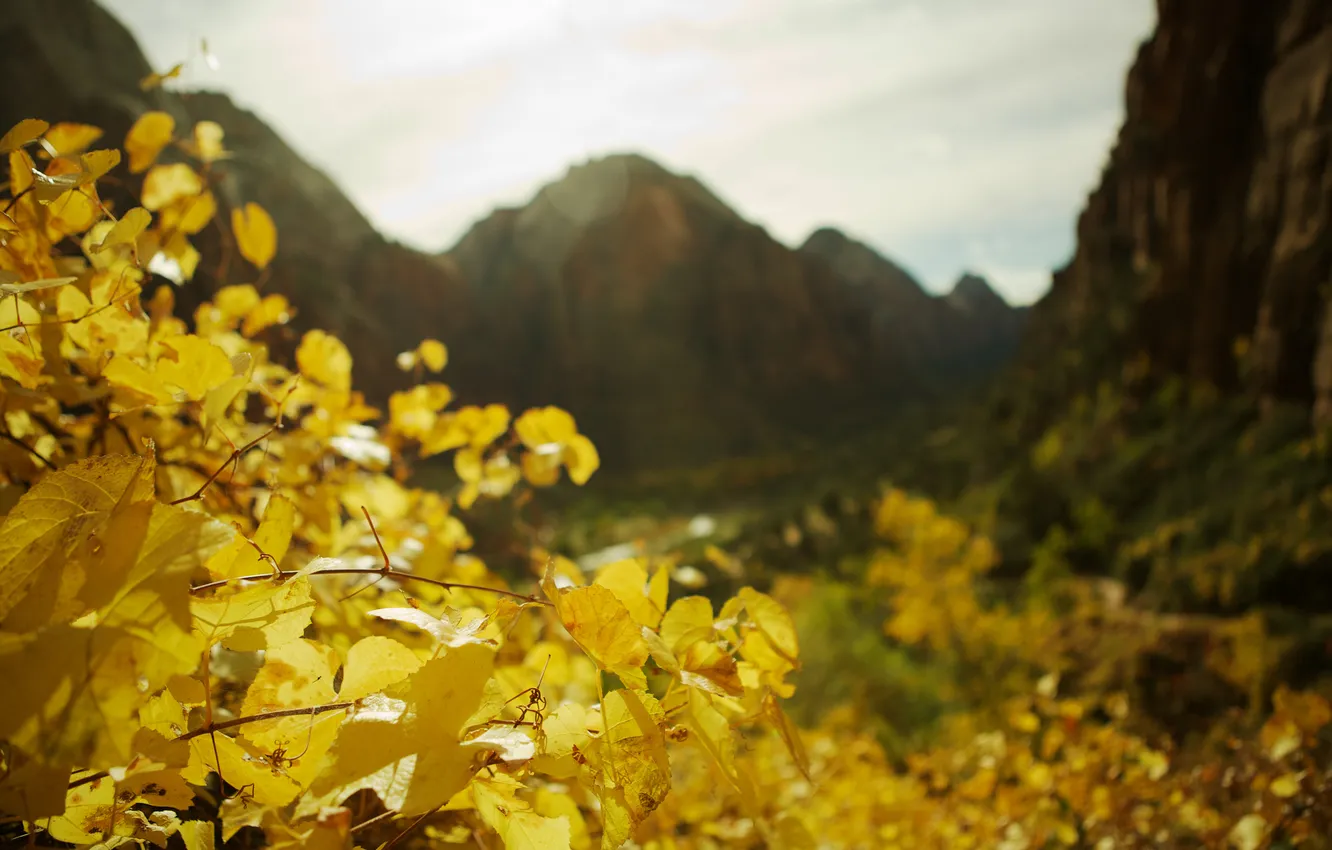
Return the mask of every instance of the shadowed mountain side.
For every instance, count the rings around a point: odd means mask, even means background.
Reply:
[[[573,167],[563,179],[542,189],[525,208],[499,211],[474,227],[451,252],[502,359],[492,360],[487,385],[507,387],[525,404],[548,399],[570,408],[608,457],[634,468],[673,465],[773,449],[795,435],[826,436],[882,416],[905,397],[939,390],[936,381],[998,363],[1016,341],[1020,314],[1003,304],[999,314],[948,298],[932,298],[900,269],[891,286],[860,280],[855,263],[843,262],[843,247],[866,264],[897,270],[890,261],[832,231],[819,231],[801,251],[791,250],[741,218],[694,179],[677,175],[636,154],[612,155]],[[1007,335],[1006,346],[994,348],[991,337]]]
[[[1251,390],[1267,402],[1314,404],[1319,423],[1332,422],[1332,166],[1332,3],[1321,0],[1159,0],[1157,31],[1140,49],[1125,86],[1126,117],[1100,182],[1079,218],[1077,253],[1056,275],[1051,293],[1033,308],[1022,364],[1028,377],[1046,386],[1045,408],[1134,361],[1226,391]]]

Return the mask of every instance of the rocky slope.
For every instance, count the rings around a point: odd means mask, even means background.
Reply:
[[[1032,375],[1049,374],[1048,363],[1077,350],[1082,366],[1095,362],[1112,369],[1144,353],[1155,368],[1228,390],[1250,389],[1266,400],[1313,404],[1321,423],[1332,422],[1332,74],[1332,1],[1310,0],[1158,0],[1158,29],[1139,51],[1126,85],[1126,118],[1102,178],[1078,222],[1078,249],[1072,261],[1055,275],[1052,292],[1034,308],[1024,361]]]
[[[568,407],[599,446],[609,469],[689,464],[784,447],[803,437],[826,438],[883,415],[894,403],[996,366],[1014,345],[1022,315],[972,280],[946,298],[932,298],[894,264],[833,230],[820,231],[796,252],[738,215],[695,179],[676,175],[637,155],[614,156],[575,167],[522,208],[497,211],[476,225],[450,253],[432,257],[381,237],[327,176],[300,158],[264,122],[218,94],[141,91],[138,82],[151,70],[129,32],[91,0],[8,0],[0,16],[0,125],[31,117],[92,122],[107,129],[107,142],[117,144],[136,117],[150,108],[171,112],[180,128],[206,118],[222,124],[233,156],[218,192],[226,204],[255,200],[269,210],[278,225],[281,246],[266,287],[289,295],[300,311],[289,335],[273,340],[280,356],[304,327],[328,328],[346,340],[355,356],[357,381],[375,401],[402,384],[393,356],[427,336],[442,338],[454,354],[446,377],[465,401],[501,401],[517,407],[551,402]],[[177,299],[186,309],[245,272],[220,262],[227,248],[212,228],[199,237],[204,258],[195,280],[180,289]]]
[[[640,156],[620,154],[576,166],[520,209],[499,211],[474,227],[450,253],[470,289],[489,344],[471,351],[489,361],[486,385],[505,387],[525,404],[548,398],[574,410],[606,452],[636,467],[682,463],[771,449],[795,433],[818,435],[864,417],[881,416],[888,404],[937,381],[999,362],[1004,352],[992,348],[991,334],[1016,340],[1018,313],[1002,303],[998,314],[926,294],[910,276],[866,247],[832,231],[819,231],[801,251],[792,251],[740,217],[694,179],[677,175]],[[479,373],[484,363],[462,371]]]

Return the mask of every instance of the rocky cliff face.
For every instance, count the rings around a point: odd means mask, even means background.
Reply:
[[[302,329],[319,326],[339,334],[353,351],[357,383],[376,401],[404,383],[393,357],[428,336],[443,339],[453,351],[447,378],[464,401],[565,405],[602,449],[607,468],[627,469],[700,462],[788,445],[802,435],[822,437],[878,416],[894,401],[997,364],[1015,339],[1020,314],[968,283],[948,298],[932,298],[895,265],[835,231],[821,231],[793,252],[744,220],[701,184],[634,155],[615,156],[573,168],[522,208],[499,210],[477,225],[449,254],[430,256],[384,240],[328,177],[303,160],[258,118],[219,94],[141,91],[138,84],[151,70],[129,32],[91,0],[6,0],[0,19],[0,126],[28,117],[96,123],[107,131],[106,143],[118,145],[137,116],[150,109],[168,111],[183,129],[204,118],[221,123],[234,157],[225,164],[218,195],[226,205],[253,199],[271,212],[279,228],[279,252],[265,286],[288,295],[299,310],[293,326],[270,340],[281,357]],[[204,258],[194,280],[178,290],[178,302],[187,310],[245,271],[226,267],[223,237],[210,227],[197,240]]]
[[[1326,0],[1158,0],[1158,29],[1139,51],[1126,85],[1126,118],[1101,180],[1079,220],[1077,255],[1055,275],[1052,291],[1032,312],[1025,362],[1036,371],[1060,351],[1084,362],[1095,357],[1116,365],[1145,352],[1154,367],[1226,390],[1251,389],[1266,400],[1313,403],[1324,423],[1332,418],[1332,236],[1332,4]]]
[[[577,166],[521,209],[500,211],[474,227],[451,253],[467,283],[488,340],[489,385],[506,387],[527,404],[543,398],[568,406],[608,455],[633,466],[684,463],[771,448],[801,433],[812,435],[882,414],[888,405],[939,383],[999,365],[1017,338],[1021,315],[995,296],[981,305],[964,298],[932,298],[904,271],[866,246],[830,229],[820,230],[795,252],[740,217],[695,180],[669,172],[643,157],[620,154]]]

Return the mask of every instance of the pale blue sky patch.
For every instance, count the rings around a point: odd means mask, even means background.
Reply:
[[[966,268],[983,272],[1011,301],[1029,303],[1048,287],[1049,271],[1071,255],[1076,215],[1100,171],[1122,116],[1123,73],[1153,22],[1153,0],[428,0],[172,0],[103,0],[133,31],[156,67],[164,69],[197,50],[203,37],[222,63],[216,71],[194,61],[182,84],[223,90],[274,126],[293,147],[329,173],[386,234],[427,250],[445,249],[495,206],[523,204],[542,185],[592,156],[631,149],[700,178],[738,211],[790,245],[797,245],[816,227],[830,223],[869,243],[941,291]]]

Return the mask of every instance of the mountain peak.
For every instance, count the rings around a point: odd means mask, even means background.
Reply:
[[[841,278],[850,284],[871,289],[890,298],[920,300],[928,298],[924,290],[910,273],[866,244],[833,227],[823,226],[811,233],[799,250],[802,254],[817,257],[834,269]]]
[[[967,271],[962,274],[946,298],[955,305],[971,309],[1011,309],[1011,305],[997,292],[993,288],[986,278],[973,272]]]

